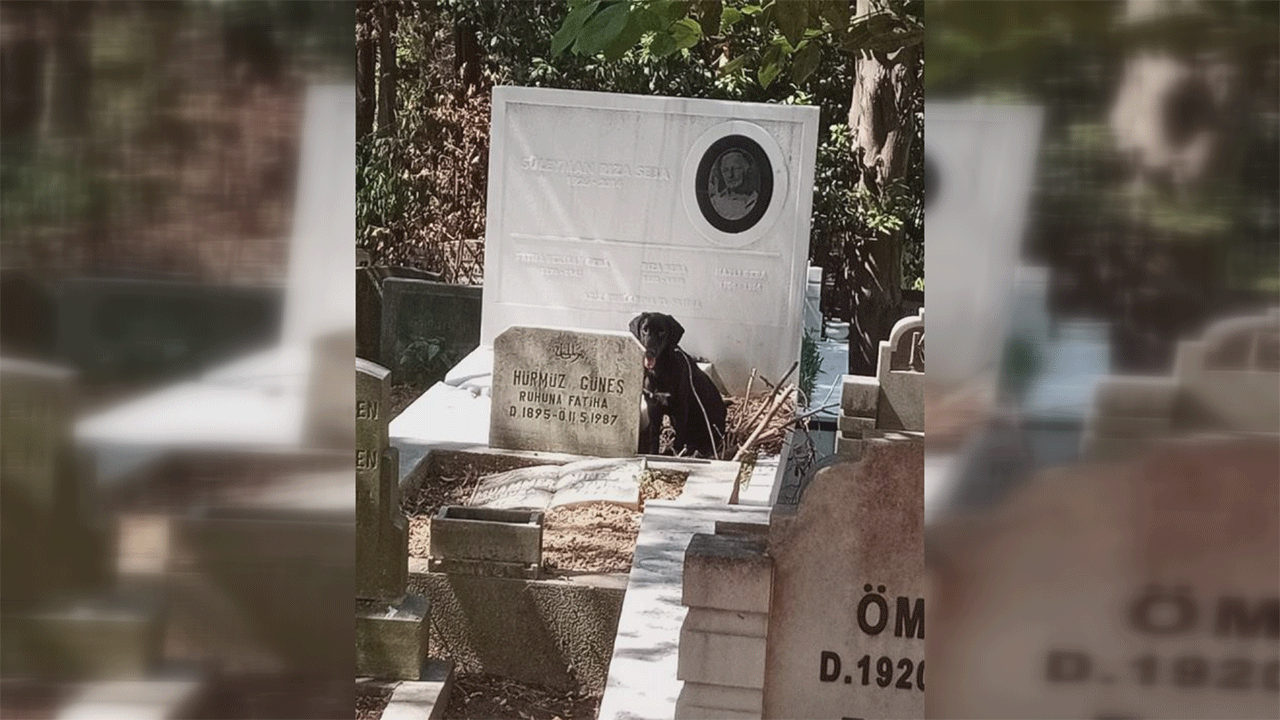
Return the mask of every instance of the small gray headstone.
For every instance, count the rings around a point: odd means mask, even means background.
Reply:
[[[94,526],[87,480],[73,450],[71,428],[75,394],[75,376],[64,367],[0,357],[0,509],[4,515],[0,523],[3,576],[0,585],[6,603],[44,598],[63,590],[92,587],[106,579],[101,532]]]
[[[641,384],[643,380],[642,347],[629,332],[583,332],[553,328],[511,327],[496,338],[494,345],[494,366],[490,436],[491,448],[561,452],[602,457],[635,456],[638,444]]]
[[[407,520],[399,508],[398,455],[388,442],[388,426],[390,407],[388,371],[373,363],[357,358],[356,363],[356,486],[357,536],[356,540],[357,598],[393,600],[404,596],[407,579]]]
[[[445,374],[479,345],[480,333],[482,288],[478,286],[463,286],[404,277],[390,277],[382,282],[382,300],[380,352],[384,366],[392,369],[397,380],[404,379],[427,385],[443,379]]]
[[[769,553],[774,562],[764,693],[764,717],[924,718],[925,603],[926,589],[923,537],[923,441],[868,440],[861,461],[843,461],[816,472],[794,514],[775,514],[770,531]]]

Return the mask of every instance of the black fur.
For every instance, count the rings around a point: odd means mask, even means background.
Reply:
[[[676,436],[671,450],[676,454],[713,458],[716,450],[722,449],[727,410],[724,401],[714,383],[697,365],[697,361],[678,347],[685,330],[671,315],[645,312],[633,319],[628,327],[645,349],[645,373],[644,392],[648,414],[648,426],[641,434],[639,449],[641,453],[658,454],[663,415],[668,416]],[[708,433],[708,421],[715,440]]]

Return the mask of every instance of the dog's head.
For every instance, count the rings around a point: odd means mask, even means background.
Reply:
[[[661,357],[677,346],[684,333],[684,329],[674,317],[659,313],[646,312],[639,315],[630,322],[630,331],[640,342],[644,348],[644,363],[646,369],[652,370]]]

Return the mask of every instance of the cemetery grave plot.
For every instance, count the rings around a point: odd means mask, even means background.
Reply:
[[[629,572],[642,512],[608,503],[594,502],[548,510],[544,519],[543,542],[543,559],[545,572],[582,571],[605,573]],[[409,553],[411,557],[427,559],[430,545],[430,518],[444,505],[466,505],[482,476],[542,464],[539,460],[510,456],[453,452],[432,454],[418,490],[405,493],[401,507],[410,520]],[[653,499],[674,499],[681,495],[687,472],[668,469],[649,468],[640,478],[640,503]]]
[[[397,416],[406,408],[419,398],[429,388],[423,385],[407,382],[392,383],[390,388],[391,404],[389,420],[393,420]]]

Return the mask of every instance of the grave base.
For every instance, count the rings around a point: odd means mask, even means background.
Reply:
[[[461,672],[491,674],[563,690],[575,688],[597,694],[604,689],[617,628],[618,615],[627,587],[626,575],[579,576],[572,579],[534,580],[421,572],[423,562],[415,558],[410,581],[412,589],[430,598],[432,612],[431,657],[452,659]]]
[[[707,720],[760,720],[763,703],[763,690],[751,688],[734,688],[717,685],[707,685],[685,682],[676,701],[674,717]]]
[[[384,686],[393,685],[391,696],[381,715],[381,720],[436,720],[442,717],[448,705],[454,679],[454,664],[449,660],[430,660],[425,668],[421,679],[395,682]]]
[[[162,612],[158,604],[146,599],[113,598],[91,599],[48,608],[6,612],[0,618],[0,671],[5,676],[35,676],[57,680],[89,678],[119,680],[146,678],[157,666],[162,655],[164,625]]]
[[[355,625],[356,675],[382,678],[416,680],[422,677],[426,662],[429,613],[429,603],[425,597],[411,594],[397,602],[357,599]]]
[[[537,579],[540,571],[540,565],[535,563],[516,563],[482,560],[470,560],[446,558],[441,559],[433,558],[429,560],[428,568],[430,572],[488,577],[523,579]]]

